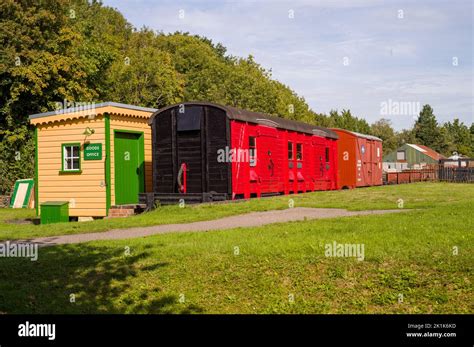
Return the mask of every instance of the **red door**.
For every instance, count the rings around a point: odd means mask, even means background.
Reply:
[[[275,144],[278,143],[278,138],[276,134],[263,134],[257,137],[257,152],[258,150],[257,159],[258,157],[257,166],[258,174],[260,178],[261,193],[274,193],[279,191],[278,182],[279,184],[279,178],[278,173],[280,172],[279,165],[280,165]]]
[[[365,185],[369,186],[373,184],[373,160],[374,162],[373,153],[373,141],[366,141],[366,151],[365,155],[366,159],[366,165],[367,173]]]
[[[316,185],[316,189],[320,190],[325,188],[324,187],[325,183],[327,179],[326,160],[325,157],[326,147],[322,145],[318,144],[314,146],[315,150],[315,171]]]

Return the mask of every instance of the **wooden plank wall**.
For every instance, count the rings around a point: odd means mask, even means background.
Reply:
[[[171,193],[175,193],[177,168],[176,169],[177,163],[174,162],[175,157],[173,150],[174,144],[176,139],[175,132],[176,127],[173,123],[172,110],[168,110],[155,117],[153,126],[154,128],[153,150],[154,170],[154,188],[155,192],[164,194]]]
[[[39,204],[46,201],[69,201],[70,216],[106,216],[105,154],[105,124],[102,116],[97,116],[92,119],[86,118],[67,120],[51,124],[37,125],[38,131],[38,174],[39,182],[38,186]],[[81,143],[81,165],[82,173],[75,173],[61,174],[62,162],[62,143]],[[85,140],[94,143],[102,143],[102,160],[84,161],[83,152],[83,147]],[[95,133],[87,138],[82,134],[87,127],[94,129]]]

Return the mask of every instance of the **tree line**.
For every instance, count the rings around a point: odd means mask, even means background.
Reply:
[[[272,72],[258,64],[252,56],[244,58],[228,54],[224,46],[207,38],[182,32],[167,34],[146,28],[136,29],[115,9],[105,6],[99,1],[73,0],[2,0],[0,4],[0,192],[10,191],[15,179],[34,176],[34,150],[33,129],[28,123],[28,115],[53,110],[65,100],[72,102],[89,102],[112,101],[158,108],[175,103],[196,100],[203,100],[275,115],[327,127],[337,127],[377,136],[383,139],[385,153],[405,142],[422,143],[447,155],[454,151],[474,157],[473,142],[474,125],[469,127],[458,120],[439,125],[429,104],[424,107],[413,129],[395,132],[388,120],[382,119],[370,125],[364,119],[353,116],[349,110],[333,111],[326,115],[311,110],[304,98],[298,95],[288,86],[272,78]]]

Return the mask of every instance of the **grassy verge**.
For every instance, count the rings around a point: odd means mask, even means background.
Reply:
[[[343,208],[351,210],[384,209],[390,209],[397,208],[399,199],[403,199],[404,208],[425,208],[446,206],[452,203],[472,200],[474,193],[474,185],[464,184],[434,183],[419,183],[413,184],[375,187],[340,191],[329,191],[251,200],[234,203],[218,204],[205,204],[181,208],[177,206],[166,206],[149,213],[127,218],[102,220],[82,223],[61,223],[49,225],[25,225],[6,222],[13,219],[34,218],[34,210],[22,210],[0,209],[0,240],[24,238],[105,231],[116,228],[124,228],[175,223],[182,223],[215,219],[227,216],[247,213],[254,211],[262,211],[288,208],[289,199],[292,199],[296,207],[322,207]]]
[[[424,185],[407,186],[370,189],[376,195],[384,188],[390,197],[377,204],[366,196],[364,203],[367,208],[385,208],[395,198],[404,198],[407,206],[421,208],[407,213],[365,216],[276,224],[257,228],[197,233],[169,234],[129,240],[92,242],[83,244],[41,248],[38,262],[16,258],[0,258],[0,312],[7,313],[474,313],[473,300],[474,227],[472,193],[468,186],[460,190],[461,186],[430,185],[431,193]],[[334,242],[364,244],[365,256],[363,262],[352,258],[325,257],[325,245]],[[333,207],[342,207],[343,199],[335,201]],[[369,190],[349,192],[365,195]],[[418,193],[407,193],[410,186]],[[70,302],[71,294],[75,295],[75,303]],[[322,204],[315,199],[311,204]]]

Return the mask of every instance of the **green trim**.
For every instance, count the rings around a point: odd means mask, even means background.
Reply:
[[[141,164],[140,165],[141,171],[140,169],[141,179],[139,183],[139,192],[144,194],[145,190],[145,167],[144,148],[144,132],[142,132],[142,133],[139,140],[139,153],[140,157],[139,160]]]
[[[140,166],[142,169],[140,171],[141,178],[139,182],[139,193],[144,193],[145,191],[145,168],[144,147],[144,132],[142,131],[125,130],[119,129],[114,129],[114,141],[115,139],[115,135],[117,132],[122,133],[140,134],[139,141],[139,160]]]
[[[32,190],[32,188],[34,185],[34,180],[28,180],[28,187],[24,202],[23,203],[22,207],[27,209],[30,198]],[[18,183],[22,183],[21,181]],[[24,180],[23,183],[25,182]]]
[[[35,140],[35,190],[35,202],[36,216],[39,216],[39,185],[38,164],[38,129],[39,128],[35,127],[35,134],[34,132]]]
[[[106,193],[106,216],[108,216],[111,205],[111,157],[110,134],[110,115],[107,113],[104,114],[105,128],[105,171]]]
[[[12,208],[16,199],[17,191],[18,186],[16,182],[15,182],[12,195],[10,202],[10,208]]]
[[[10,203],[10,205],[11,209],[14,205],[20,184],[27,184],[27,190],[21,206],[23,208],[27,208],[31,194],[32,190],[32,188],[34,185],[34,179],[21,179],[16,181],[14,187],[12,197]]]
[[[80,173],[82,172],[81,167],[81,143],[62,143],[61,146],[61,171],[60,169],[59,173]],[[64,147],[66,146],[78,146],[79,148],[79,169],[71,170],[65,170],[64,167]]]

